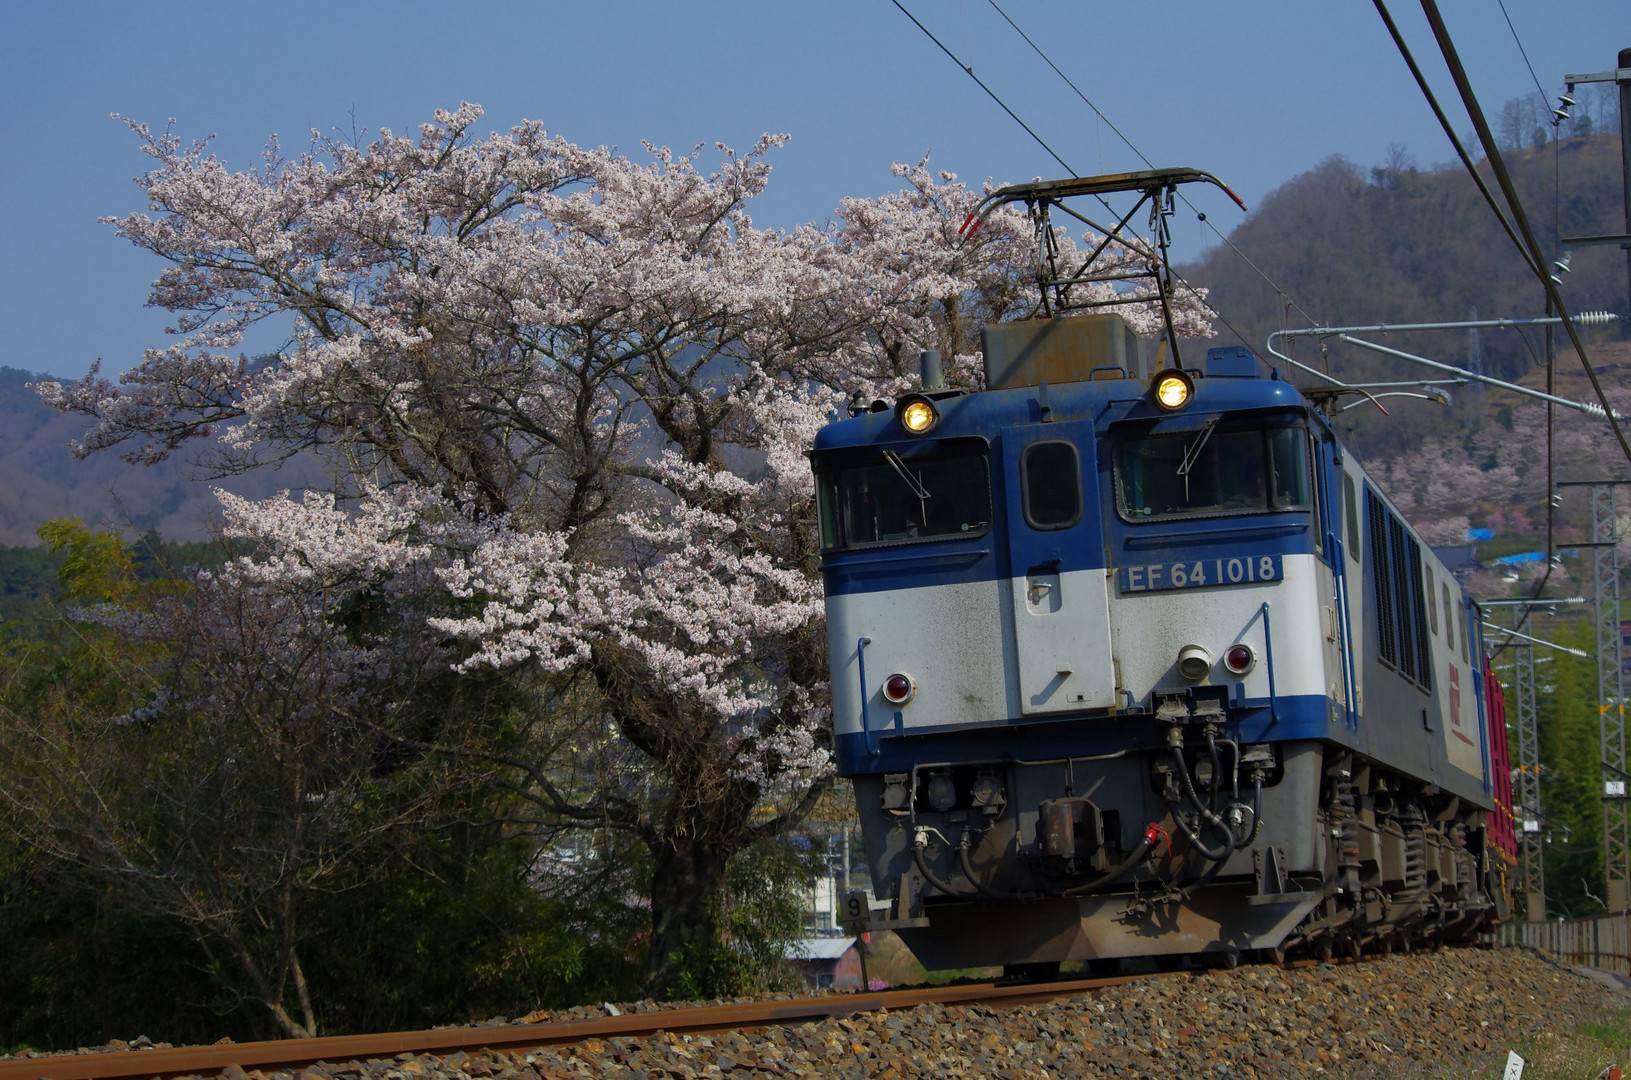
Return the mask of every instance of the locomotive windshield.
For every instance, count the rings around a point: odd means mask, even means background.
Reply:
[[[1215,419],[1199,430],[1151,435],[1122,441],[1115,452],[1117,500],[1122,516],[1131,520],[1308,509],[1311,505],[1307,444],[1303,428],[1292,426],[1225,427]]]
[[[990,527],[991,503],[985,442],[975,441],[962,448],[947,448],[929,455],[908,456],[888,448],[828,468],[819,463],[818,486],[823,550],[981,534]]]

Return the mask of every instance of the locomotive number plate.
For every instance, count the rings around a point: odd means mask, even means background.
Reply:
[[[1283,563],[1280,555],[1255,555],[1225,558],[1209,558],[1176,562],[1120,567],[1118,573],[1121,592],[1128,593],[1260,583],[1281,580],[1283,576]]]

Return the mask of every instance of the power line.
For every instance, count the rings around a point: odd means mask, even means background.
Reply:
[[[1543,270],[1545,256],[1533,233],[1513,183],[1435,1],[1420,0],[1435,37],[1485,151],[1488,159],[1532,259],[1532,268],[1554,309],[1560,317],[1597,397],[1605,410],[1608,421],[1627,460],[1631,462],[1631,448],[1607,398],[1597,373],[1591,363],[1574,321],[1563,302],[1557,285]]]
[[[1532,272],[1539,272],[1538,264],[1533,260],[1506,214],[1498,203],[1438,101],[1391,15],[1384,0],[1374,0],[1375,5],[1394,42],[1428,104],[1463,164],[1491,210]]]
[[[1383,0],[1374,0],[1376,8],[1425,99],[1457,153],[1464,167],[1527,267],[1538,276],[1544,261],[1531,252],[1519,235],[1513,223],[1497,201],[1433,92]],[[1552,403],[1547,403],[1546,463],[1549,486],[1555,477],[1555,430]],[[1556,509],[1548,488],[1547,519],[1548,555],[1553,551]],[[1537,598],[1544,592],[1553,570],[1553,562],[1548,558],[1545,572],[1532,594]],[[1548,360],[1548,392],[1554,389],[1555,365]],[[1510,644],[1512,639],[1509,635],[1492,651],[1497,657]],[[1520,332],[1519,339],[1538,362],[1528,338]],[[1501,163],[1498,151],[1490,154],[1492,167]]]
[[[988,86],[974,74],[972,66],[965,64],[948,48],[921,22],[898,0],[892,0],[896,7],[904,14],[933,42],[966,73],[1017,123],[1040,145],[1073,177],[1079,177],[1078,173],[1073,169],[1027,124]],[[1191,284],[1180,275],[1174,274],[1178,281],[1191,291],[1209,311],[1245,344],[1250,345],[1248,339],[1237,329],[1219,312],[1209,303],[1199,293]],[[1133,146],[1126,136],[1116,129],[1117,134],[1145,161],[1149,165],[1149,160]],[[1102,195],[1096,195],[1097,200],[1109,211],[1114,212]],[[1028,43],[1041,54],[1040,49],[1020,30],[1021,37],[1025,37]],[[1018,31],[1017,25],[999,8],[999,12]],[[1078,95],[1092,107],[1096,113],[1100,111],[1077,90]],[[1049,64],[1054,67],[1055,72],[1060,70],[1049,59]],[[1100,117],[1107,123],[1111,122],[1099,112]],[[1185,199],[1186,205],[1190,205],[1192,210],[1194,206]],[[1043,53],[1043,59],[1048,59]],[[1203,222],[1205,215],[1201,215]],[[1271,288],[1274,282],[1270,281]],[[1072,89],[1076,89],[1072,83]],[[1109,125],[1114,129],[1115,125]]]
[[[904,14],[950,58],[963,70],[1018,124],[1073,178],[1079,175],[1028,125],[988,86],[975,74],[971,65],[966,65],[946,46],[898,0],[892,0],[895,6]]]
[[[1133,152],[1148,168],[1155,168],[1154,164],[1068,76],[995,0],[987,1],[1027,44],[1071,89]],[[1238,256],[1283,300],[1300,314],[1311,326],[1319,323],[1225,234],[1209,221],[1206,217],[1181,191],[1177,196],[1196,214],[1198,219]],[[1207,308],[1245,344],[1251,344],[1224,316],[1203,299]],[[1179,275],[1179,280],[1193,291],[1193,287]]]
[[[1528,69],[1544,108],[1550,102],[1540,83],[1521,40],[1506,8],[1504,0],[1497,0],[1510,31]]]
[[[1153,162],[1139,150],[1125,134],[1076,85],[1018,25],[995,0],[987,0],[990,4],[1019,35],[1106,125],[1150,168],[1155,168]]]

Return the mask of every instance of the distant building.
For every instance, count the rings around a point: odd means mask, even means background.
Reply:
[[[860,958],[855,937],[813,937],[793,940],[787,947],[785,955],[813,989],[850,990],[864,989]]]
[[[1472,544],[1435,546],[1431,548],[1434,553],[1451,573],[1459,580],[1485,568],[1476,558],[1476,545]]]

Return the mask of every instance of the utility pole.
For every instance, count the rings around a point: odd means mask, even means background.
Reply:
[[[1627,767],[1624,691],[1621,664],[1620,600],[1617,522],[1615,508],[1615,489],[1631,481],[1564,481],[1558,487],[1576,486],[1588,488],[1592,511],[1593,540],[1588,546],[1593,550],[1594,607],[1597,635],[1598,680],[1598,704],[1600,716],[1600,756],[1602,776],[1603,836],[1608,909],[1612,912],[1625,912],[1631,899],[1631,820],[1628,816]]]
[[[1567,100],[1562,104],[1565,111],[1573,102],[1572,96],[1575,84],[1613,82],[1618,87],[1624,209],[1624,231],[1617,235],[1591,236],[1565,238],[1561,241],[1564,247],[1598,244],[1612,244],[1623,247],[1627,253],[1627,277],[1628,303],[1631,303],[1631,48],[1619,50],[1616,70],[1589,74],[1569,74],[1565,78]]]
[[[1593,512],[1593,541],[1597,544],[1594,561],[1599,681],[1600,737],[1605,780],[1603,810],[1608,906],[1611,911],[1626,911],[1631,894],[1631,823],[1628,819],[1626,795],[1626,750],[1624,693],[1621,664],[1620,600],[1618,546],[1613,484],[1595,484],[1591,489]]]
[[[1486,609],[1505,606],[1514,608],[1512,630],[1508,631],[1505,646],[1513,652],[1515,673],[1513,687],[1517,705],[1516,722],[1517,743],[1515,808],[1522,811],[1515,819],[1520,851],[1520,879],[1525,898],[1525,918],[1532,923],[1546,920],[1543,862],[1544,818],[1541,803],[1538,734],[1533,647],[1537,645],[1584,658],[1591,654],[1533,636],[1530,617],[1538,609],[1553,614],[1559,606],[1584,605],[1584,597],[1489,600],[1479,605]],[[1486,620],[1483,625],[1486,630],[1499,629],[1494,623]]]
[[[1517,704],[1518,788],[1523,815],[1519,818],[1520,866],[1526,906],[1526,922],[1545,921],[1545,895],[1543,865],[1543,843],[1534,667],[1533,645],[1520,640],[1514,643],[1515,672],[1515,695]],[[1525,606],[1514,613],[1519,633],[1530,634],[1530,612]]]

